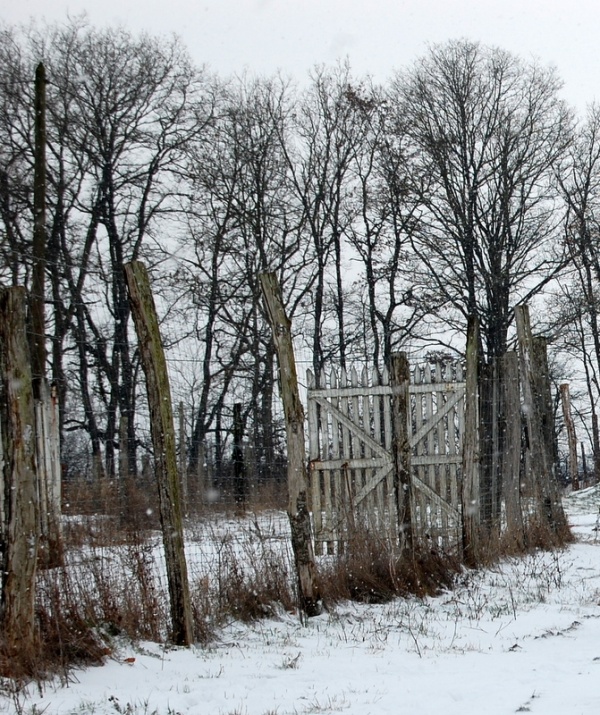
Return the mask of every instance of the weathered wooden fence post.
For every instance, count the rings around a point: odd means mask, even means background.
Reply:
[[[571,410],[569,383],[562,383],[560,387],[563,415],[567,432],[569,453],[569,470],[571,483],[573,492],[579,490],[579,479],[577,455],[577,441],[575,428]]]
[[[535,388],[539,381],[539,376],[536,382],[534,347],[528,308],[526,305],[515,306],[515,312],[520,359],[523,406],[527,428],[529,461],[537,502],[537,507],[542,523],[546,523],[553,533],[560,534],[567,528],[566,521],[558,494],[558,489],[549,456],[548,439],[544,432],[540,410],[540,403],[542,399],[546,401],[539,389]]]
[[[520,476],[521,450],[521,411],[518,360],[518,354],[514,351],[508,351],[503,357],[503,375],[502,379],[503,389],[504,432],[502,461],[503,477],[502,481],[506,518],[506,530],[509,538],[513,539],[519,549],[524,548],[524,536],[521,503]]]
[[[410,368],[407,353],[392,353],[390,364],[390,383],[392,390],[392,404],[393,438],[392,450],[394,461],[394,488],[396,495],[400,547],[403,554],[408,554],[412,552],[415,542],[414,524],[413,489],[411,467],[411,452],[409,426],[410,422],[410,398],[409,394],[410,374]]]
[[[146,378],[159,500],[159,506],[169,591],[174,642],[179,645],[189,645],[193,640],[192,612],[185,556],[174,424],[170,388],[166,364],[155,306],[146,269],[140,261],[134,261],[124,266],[129,293],[129,298],[140,350],[142,364]]]
[[[10,654],[31,656],[36,638],[34,612],[35,586],[39,526],[38,515],[38,490],[36,466],[35,410],[29,352],[26,330],[26,295],[24,287],[0,288],[0,420],[3,445],[3,475],[0,481],[4,493],[0,495],[3,513],[2,554],[2,629]]]
[[[34,108],[35,120],[34,177],[34,220],[32,250],[33,261],[31,291],[29,303],[30,321],[30,345],[31,367],[34,395],[36,401],[41,399],[40,389],[45,377],[46,349],[45,340],[45,281],[46,259],[46,77],[44,65],[40,63],[36,68],[35,83],[35,104]]]
[[[465,420],[463,444],[462,477],[462,521],[463,555],[465,563],[469,566],[477,566],[480,554],[480,503],[479,480],[479,409],[478,372],[479,358],[478,354],[479,332],[478,322],[476,316],[470,316],[468,321],[466,353]]]
[[[310,516],[308,505],[309,487],[305,456],[304,413],[299,394],[291,331],[291,322],[285,313],[279,285],[275,273],[264,273],[259,276],[267,314],[272,328],[274,342],[278,357],[282,399],[284,407],[286,427],[288,459],[288,514],[290,522],[292,543],[297,573],[301,609],[308,616],[318,615],[321,611],[321,601],[318,588],[312,540]]]
[[[40,525],[39,559],[42,565],[51,567],[62,564],[63,556],[61,513],[60,437],[58,424],[55,420],[56,398],[53,399],[46,377],[45,276],[46,266],[46,75],[43,63],[39,63],[36,69],[34,115],[35,121],[34,144],[34,216],[32,250],[32,278],[29,299],[29,351],[31,362],[32,389],[34,397],[38,494]]]
[[[59,416],[58,412],[59,408],[56,386],[49,387],[47,380],[43,379],[40,386],[40,399],[35,401],[36,427],[36,449],[38,492],[40,519],[40,544],[39,551],[40,565],[51,568],[63,564],[64,553],[61,511],[61,478]]]

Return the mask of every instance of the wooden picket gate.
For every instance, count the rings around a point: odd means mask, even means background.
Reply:
[[[392,450],[392,391],[387,371],[369,373],[365,367],[360,373],[353,367],[348,374],[344,369],[321,374],[318,387],[313,373],[308,371],[308,410],[311,505],[317,553],[332,553],[348,539],[350,530],[371,530],[395,540],[398,532],[398,525]],[[462,364],[446,362],[413,367],[411,371],[409,424],[413,494],[413,517],[417,538],[438,548],[452,549],[459,543],[461,530],[459,481],[461,469],[465,387]]]

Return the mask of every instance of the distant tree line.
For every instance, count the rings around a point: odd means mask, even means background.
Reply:
[[[221,78],[194,64],[180,41],[133,35],[122,28],[96,29],[77,19],[60,25],[0,28],[0,282],[30,286],[32,277],[34,96],[35,65],[43,60],[47,75],[47,337],[50,376],[59,389],[65,460],[89,453],[90,471],[96,478],[138,473],[142,454],[149,449],[138,351],[133,334],[122,264],[141,258],[151,267],[176,396],[185,401],[189,420],[187,460],[194,471],[208,443],[218,462],[230,454],[234,403],[243,403],[241,416],[259,480],[281,472],[282,430],[273,406],[278,384],[275,355],[260,296],[258,274],[275,270],[299,341],[317,377],[330,360],[345,367],[358,360],[382,367],[394,350],[454,351],[463,349],[468,316],[477,315],[481,326],[481,358],[484,363],[503,354],[512,338],[514,305],[527,300],[539,308],[540,325],[584,386],[572,396],[598,453],[600,222],[600,110],[592,105],[584,118],[577,117],[560,96],[561,82],[555,70],[475,42],[459,41],[433,46],[428,53],[381,85],[353,74],[348,63],[316,68],[300,85],[281,76]]]

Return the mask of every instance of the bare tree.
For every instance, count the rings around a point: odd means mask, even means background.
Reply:
[[[61,27],[32,27],[20,33],[8,32],[12,41],[6,57],[14,82],[2,85],[2,135],[10,139],[0,169],[5,245],[23,268],[10,269],[26,281],[30,250],[31,198],[32,114],[27,97],[30,88],[23,82],[24,68],[44,58],[48,77],[48,197],[49,233],[48,262],[53,312],[53,375],[60,383],[63,406],[66,400],[67,370],[78,384],[84,411],[76,410],[68,428],[83,428],[89,433],[95,454],[104,447],[107,473],[114,474],[116,446],[127,455],[128,470],[135,474],[137,440],[135,426],[137,362],[129,344],[129,309],[122,267],[124,261],[137,259],[142,252],[152,256],[152,242],[164,240],[161,232],[178,209],[176,198],[182,189],[181,165],[185,143],[201,131],[207,112],[203,79],[176,40],[166,42],[132,35],[121,29],[98,31],[89,28],[80,20]],[[66,369],[63,364],[65,352],[74,350],[79,358]],[[21,104],[12,86],[24,88]]]
[[[410,155],[410,144],[400,130],[395,116],[391,113],[383,91],[365,83],[347,89],[347,98],[363,116],[364,136],[352,163],[354,217],[347,230],[348,243],[356,253],[355,265],[360,269],[347,305],[353,309],[354,335],[362,336],[365,358],[378,366],[382,362],[389,366],[392,353],[399,350],[415,332],[415,327],[423,317],[422,308],[425,302],[416,298],[418,288],[414,280],[414,255],[411,249],[410,236],[415,229],[419,195],[412,189],[413,178],[411,173],[414,163]]]
[[[300,235],[300,212],[294,204],[283,146],[288,139],[292,102],[289,84],[282,79],[264,80],[243,76],[223,87],[215,123],[208,134],[190,148],[190,174],[194,191],[189,211],[193,253],[188,254],[184,291],[190,289],[194,319],[203,347],[202,365],[203,383],[195,417],[190,452],[190,468],[195,469],[199,447],[209,431],[214,431],[219,455],[224,447],[221,437],[223,412],[227,412],[225,421],[232,427],[231,400],[235,396],[244,402],[243,421],[248,423],[258,479],[269,477],[274,469],[276,444],[275,421],[272,410],[275,381],[275,354],[260,295],[258,275],[266,270],[275,270],[286,287],[286,294],[296,301],[303,290],[307,262]]]
[[[561,85],[554,70],[525,62],[506,52],[464,40],[435,46],[409,70],[396,76],[391,95],[418,151],[422,177],[420,227],[412,242],[429,281],[433,282],[442,308],[436,313],[447,324],[453,325],[457,313],[458,324],[464,327],[468,315],[479,316],[483,348],[488,358],[504,354],[513,305],[531,298],[561,270],[565,263],[560,234],[563,213],[553,170],[569,144],[571,115],[558,94]]]
[[[565,243],[572,261],[572,269],[569,282],[564,282],[560,289],[560,299],[553,326],[561,340],[562,347],[581,362],[585,376],[591,413],[592,439],[596,471],[600,471],[600,435],[598,423],[597,406],[600,395],[598,376],[600,368],[600,297],[597,292],[600,279],[600,107],[593,105],[588,108],[586,117],[577,128],[573,143],[558,170],[557,175],[568,210],[565,225]]]
[[[354,217],[355,204],[349,200],[352,192],[351,165],[365,134],[365,118],[354,100],[352,92],[353,81],[349,65],[344,63],[332,69],[318,68],[312,73],[310,85],[300,98],[294,126],[295,142],[285,148],[292,179],[294,194],[302,209],[303,233],[311,248],[315,264],[315,276],[311,307],[313,318],[311,345],[315,375],[319,375],[329,353],[335,353],[344,367],[348,350],[345,299],[349,286],[346,276],[348,269],[344,248],[349,227]],[[333,335],[328,339],[329,330]]]

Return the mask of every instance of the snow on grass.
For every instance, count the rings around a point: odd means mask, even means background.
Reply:
[[[168,715],[306,715],[314,713],[458,715],[530,712],[542,715],[594,715],[600,712],[600,541],[598,529],[599,490],[595,488],[570,495],[565,501],[578,541],[565,550],[510,559],[489,570],[464,574],[453,591],[428,599],[398,599],[386,605],[345,604],[304,624],[289,614],[247,625],[234,621],[220,631],[217,640],[207,648],[174,649],[147,642],[134,645],[123,641],[105,666],[72,672],[68,682],[47,685],[41,693],[35,688],[2,697],[0,712],[29,714]],[[202,550],[200,535],[188,549],[190,557]],[[220,525],[224,535],[238,524]]]

